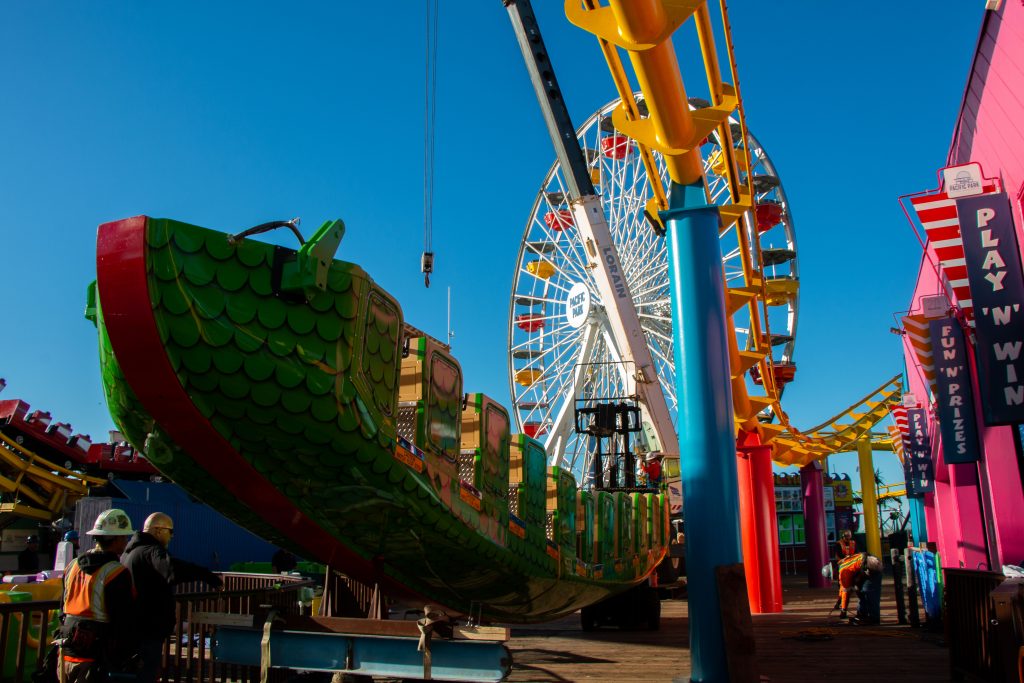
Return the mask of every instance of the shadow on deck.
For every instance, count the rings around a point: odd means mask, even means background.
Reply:
[[[836,613],[827,618],[836,598],[835,591],[807,589],[805,580],[789,579],[783,581],[785,612],[772,615],[757,615],[753,617],[759,670],[763,680],[773,683],[854,680],[917,682],[950,681],[948,652],[941,642],[941,635],[898,625],[891,581],[887,579],[883,587],[882,624],[874,627],[855,627],[839,621]],[[686,600],[663,600],[661,630],[624,632],[611,629],[585,633],[580,628],[578,614],[542,626],[514,627],[509,647],[513,654],[513,671],[508,680],[517,682],[604,681],[688,681],[690,672],[687,607]]]

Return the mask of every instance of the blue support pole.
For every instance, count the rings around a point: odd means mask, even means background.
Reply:
[[[724,682],[729,681],[715,568],[742,562],[739,526],[736,450],[728,352],[727,323],[717,207],[707,205],[703,181],[688,185],[672,184],[668,209],[660,214],[665,223],[671,296],[681,476],[684,500],[692,682]]]
[[[910,508],[912,532],[915,544],[928,541],[928,534],[923,496],[908,496],[908,501]]]

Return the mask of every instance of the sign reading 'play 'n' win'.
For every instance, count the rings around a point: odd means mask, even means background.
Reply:
[[[1022,355],[1024,344],[1024,281],[1010,203],[1005,193],[993,193],[957,199],[957,209],[976,324],[978,377],[985,422],[988,426],[1024,422],[1024,371]]]
[[[978,440],[974,403],[967,357],[967,348],[962,329],[958,321],[952,318],[942,318],[930,322],[929,326],[932,343],[936,386],[936,408],[942,439],[942,449],[946,464],[958,464],[974,462],[979,459]]]
[[[914,408],[907,411],[909,439],[905,445],[904,454],[904,469],[907,495],[920,495],[934,491],[933,466],[931,455],[931,444],[928,432],[927,417],[926,409],[921,408]]]

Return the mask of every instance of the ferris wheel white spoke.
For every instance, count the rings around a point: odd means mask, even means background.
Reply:
[[[550,443],[556,439],[562,440],[567,434],[570,427],[575,430],[575,398],[582,383],[584,376],[583,368],[590,357],[597,337],[596,330],[596,322],[584,326],[580,341],[577,361],[571,375],[571,381],[565,384],[567,391],[557,414],[552,421],[551,436],[546,443]],[[565,453],[554,453],[548,452],[553,458],[552,465],[560,465]],[[570,423],[569,412],[570,408],[574,409]]]
[[[657,337],[665,342],[671,344],[673,340],[672,341],[671,333],[666,334],[649,327],[644,329],[647,333]]]
[[[667,267],[654,268],[641,280],[636,283],[638,290],[630,289],[634,296],[640,297],[645,296],[650,293],[659,293],[667,291],[668,287],[667,278]]]
[[[653,256],[664,250],[663,245],[656,244],[652,242],[648,243],[642,241],[632,245],[633,248],[627,251],[627,261],[623,265],[624,272],[635,273],[641,270],[645,265],[649,264]],[[649,229],[646,225],[637,228],[638,230]]]

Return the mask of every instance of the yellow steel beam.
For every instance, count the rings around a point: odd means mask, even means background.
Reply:
[[[34,519],[49,520],[60,515],[69,499],[74,501],[87,494],[89,486],[106,484],[104,479],[90,477],[56,465],[0,433],[0,490],[13,495],[15,502],[0,505],[0,511]]]
[[[737,430],[759,432],[763,443],[773,443],[776,463],[805,464],[850,444],[883,416],[888,405],[900,391],[898,386],[870,405],[859,402],[827,423],[836,431],[828,438],[804,433],[792,426],[781,406],[773,366],[767,307],[788,304],[800,286],[796,280],[769,280],[764,277],[756,228],[752,214],[754,193],[749,171],[751,160],[725,0],[719,1],[730,83],[724,81],[716,47],[711,17],[706,0],[611,0],[604,6],[593,0],[565,0],[565,11],[569,21],[596,36],[622,102],[611,114],[614,128],[636,141],[654,196],[646,208],[652,213],[667,207],[666,192],[655,165],[653,151],[663,155],[670,179],[688,185],[704,178],[700,144],[714,132],[721,144],[713,163],[728,183],[731,203],[719,207],[723,232],[735,229],[743,281],[725,292],[729,318],[746,308],[749,321],[747,348],[740,349],[735,335],[729,335],[731,382]],[[693,17],[711,99],[710,106],[691,111],[672,42],[672,33]],[[620,51],[627,54],[649,112],[646,118],[641,117]],[[764,396],[749,394],[746,375],[755,365],[760,373]],[[769,407],[779,423],[766,426],[758,417]],[[735,145],[729,119],[735,114],[742,139]],[[853,422],[838,429],[834,423],[847,414]]]

